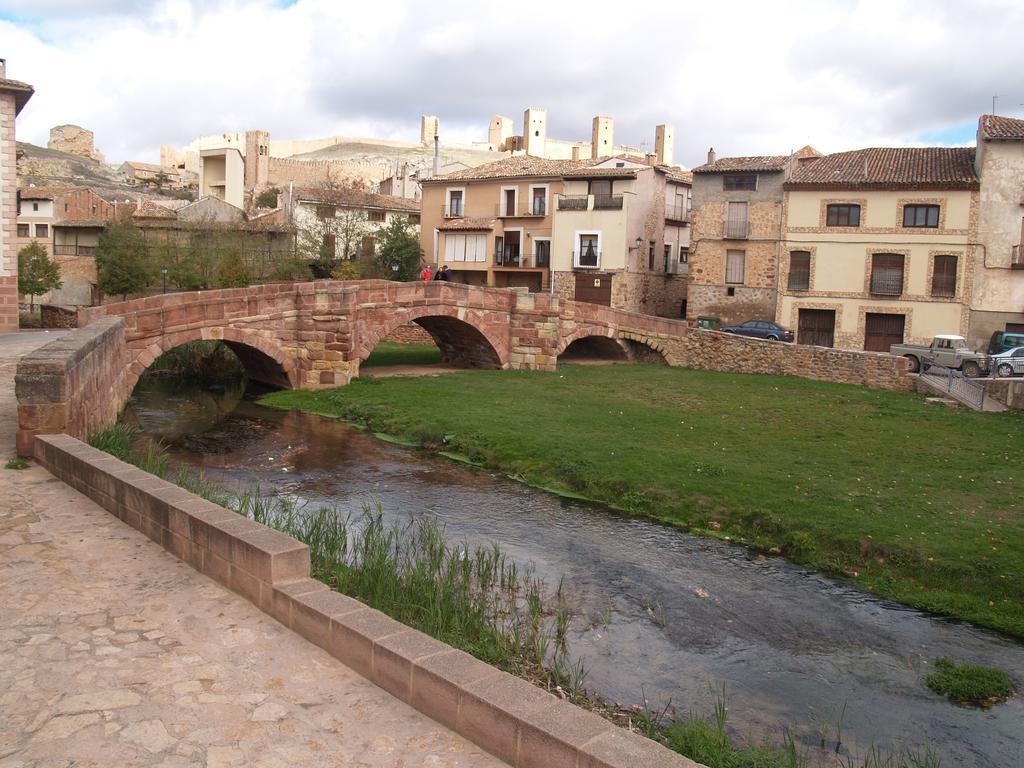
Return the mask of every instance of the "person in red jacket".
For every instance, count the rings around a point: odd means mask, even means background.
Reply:
[[[420,274],[420,281],[432,281],[433,277],[430,266],[428,263],[423,268]]]

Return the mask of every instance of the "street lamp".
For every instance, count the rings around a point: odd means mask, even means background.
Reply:
[[[395,273],[396,273],[400,270],[400,265],[397,261],[393,261],[391,264],[391,270]]]
[[[166,294],[167,290],[167,280],[168,268],[165,266],[160,269],[163,281],[163,294]]]
[[[635,241],[635,246],[636,250],[640,250],[642,248],[643,244],[643,238],[639,237],[637,237]]]

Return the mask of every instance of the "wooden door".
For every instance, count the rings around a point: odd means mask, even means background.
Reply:
[[[865,321],[865,338],[864,347],[865,351],[888,352],[891,346],[895,344],[902,344],[904,340],[905,316],[900,314],[867,313]]]
[[[611,294],[611,277],[607,275],[580,273],[575,276],[575,300],[606,306],[610,306]]]
[[[830,347],[834,346],[835,310],[807,309],[799,309],[797,344]]]

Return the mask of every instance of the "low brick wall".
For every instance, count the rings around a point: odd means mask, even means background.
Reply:
[[[125,342],[123,319],[110,317],[73,331],[22,357],[18,364],[15,379],[15,389],[18,406],[17,450],[19,455],[30,456],[33,450],[33,437],[38,434],[56,434],[63,433],[82,438],[113,423],[130,394],[126,377],[130,354]]]
[[[912,392],[915,383],[907,371],[907,362],[902,358],[885,354],[851,351],[755,339],[714,331],[691,329],[685,336],[665,339],[663,345],[673,358],[673,364],[699,369],[735,373],[788,375],[830,382],[862,385],[871,388]]]
[[[409,323],[404,325],[400,326],[383,339],[383,341],[406,344],[413,344],[434,345],[435,343],[432,337],[426,330],[416,323]]]
[[[66,435],[41,435],[34,437],[34,456],[47,470],[200,571],[254,603],[259,608],[385,690],[517,768],[697,768],[697,764],[641,736],[634,734],[388,617],[311,579],[309,548],[293,538],[224,509]]]

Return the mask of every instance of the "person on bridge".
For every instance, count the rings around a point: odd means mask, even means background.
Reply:
[[[434,280],[445,281],[451,281],[451,273],[447,265],[443,265],[434,277]]]
[[[430,265],[426,263],[420,273],[420,281],[432,281],[433,277]]]

